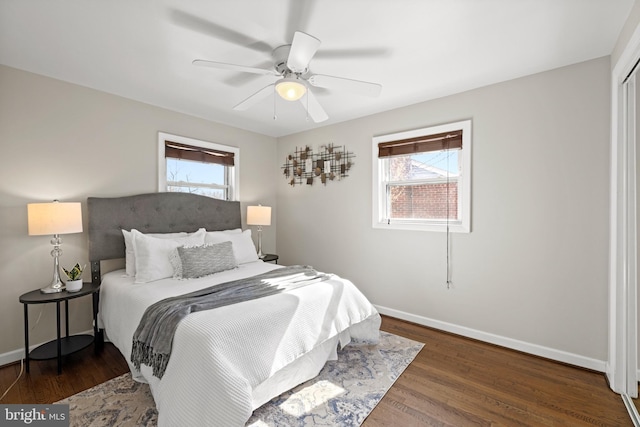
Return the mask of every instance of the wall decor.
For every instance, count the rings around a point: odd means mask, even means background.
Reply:
[[[294,153],[288,155],[282,168],[285,177],[291,186],[306,184],[312,186],[315,179],[319,179],[322,184],[326,185],[327,181],[338,181],[348,176],[348,173],[353,165],[354,153],[347,151],[345,146],[336,146],[332,144],[320,146],[319,152],[314,153],[312,149],[308,146],[301,148],[296,147]]]

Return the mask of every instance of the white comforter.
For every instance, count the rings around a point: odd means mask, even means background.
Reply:
[[[136,380],[149,383],[159,412],[159,426],[243,426],[255,408],[283,392],[283,385],[295,378],[298,383],[316,375],[319,368],[329,358],[335,357],[335,344],[346,345],[352,337],[377,342],[380,320],[377,311],[350,281],[334,276],[329,280],[288,292],[190,315],[179,324],[174,339],[171,357],[162,380],[152,375],[150,367],[144,365],[138,372],[130,362],[132,338],[146,307],[162,299],[243,277],[247,277],[271,270],[279,266],[259,261],[242,265],[237,269],[198,279],[182,280],[165,279],[144,284],[136,284],[120,270],[105,275],[101,286],[99,320],[109,340],[115,344],[126,358]]]

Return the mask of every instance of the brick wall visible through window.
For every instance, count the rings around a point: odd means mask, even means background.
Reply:
[[[441,183],[417,185],[395,186],[390,189],[391,215],[392,218],[407,218],[436,219],[443,220],[448,217],[458,219],[458,189],[456,181],[448,185],[445,183]],[[449,198],[449,205],[447,211],[447,195]]]

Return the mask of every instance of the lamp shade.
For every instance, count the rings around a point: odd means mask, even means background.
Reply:
[[[54,202],[49,203],[31,203],[27,205],[28,211],[28,235],[52,235],[61,234],[78,233],[83,231],[82,222],[81,203],[77,202],[66,203]]]
[[[300,99],[306,92],[306,87],[299,79],[287,77],[280,80],[276,83],[276,90],[281,97],[286,100],[291,101],[295,101]]]
[[[258,205],[260,206],[247,206],[247,225],[254,225],[267,226],[271,225],[271,207]]]

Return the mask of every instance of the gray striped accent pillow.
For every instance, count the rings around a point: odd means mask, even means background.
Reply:
[[[177,250],[179,256],[181,267],[181,278],[185,279],[202,277],[219,272],[236,268],[238,265],[233,250],[232,242],[228,241],[227,242],[191,247],[178,247]]]

